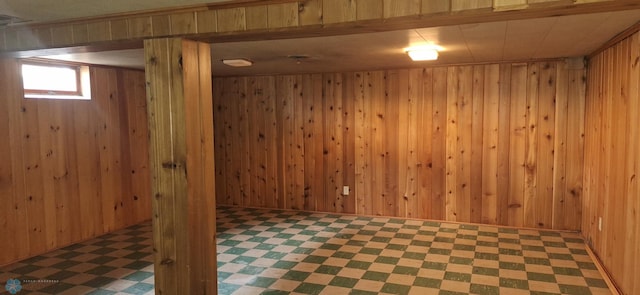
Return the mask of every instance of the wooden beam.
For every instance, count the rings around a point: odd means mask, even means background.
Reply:
[[[150,136],[150,166],[152,182],[153,234],[155,257],[155,294],[217,294],[215,227],[215,208],[213,128],[213,109],[212,105],[210,45],[176,38],[146,40],[144,44],[146,65],[148,119]]]
[[[631,0],[552,1],[514,0],[440,1],[403,1],[389,0],[383,1],[353,0],[346,4],[342,1],[326,0],[322,3],[306,0],[249,0],[226,5],[202,5],[171,9],[133,12],[62,21],[20,24],[0,28],[0,55],[16,57],[16,52],[68,47],[125,46],[129,44],[140,44],[145,37],[178,37],[207,42],[231,42],[340,35],[479,23],[627,10],[640,8],[640,1]]]

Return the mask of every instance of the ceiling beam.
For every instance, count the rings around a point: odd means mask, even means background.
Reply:
[[[0,28],[0,55],[23,56],[42,55],[43,51],[61,53],[135,48],[140,47],[144,39],[164,37],[181,37],[207,42],[230,42],[340,35],[465,24],[560,16],[635,9],[640,9],[640,1],[634,0],[495,0],[437,0],[410,1],[402,0],[297,0],[274,0],[270,1],[245,1],[222,5],[202,5],[178,9],[149,11],[45,23],[16,25]]]

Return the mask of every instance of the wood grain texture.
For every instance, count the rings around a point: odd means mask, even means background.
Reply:
[[[241,93],[248,93],[249,103],[237,105],[239,114],[248,113],[249,123],[227,119],[226,107],[215,107],[216,125],[230,125],[224,128],[240,134],[252,134],[252,144],[241,144],[223,133],[216,134],[216,144],[249,159],[252,171],[276,168],[277,191],[262,188],[266,180],[262,171],[249,179],[248,205],[374,215],[396,216],[535,227],[579,230],[580,215],[565,214],[567,203],[581,204],[581,165],[553,154],[555,134],[565,134],[562,144],[569,150],[562,157],[580,158],[583,154],[581,135],[571,133],[584,127],[580,107],[584,102],[584,69],[571,69],[562,61],[494,64],[364,72],[256,77],[215,78],[214,104],[225,105],[243,98]],[[218,199],[218,204],[233,204],[239,191],[230,192],[221,187],[234,182],[241,163],[232,160],[217,176],[217,191],[230,197]],[[271,109],[263,106],[266,93],[275,94],[276,134],[260,137]],[[566,113],[563,124],[555,124],[557,95],[563,95],[567,105],[562,111]],[[534,127],[539,120],[545,121],[543,137]],[[276,163],[270,162],[269,149],[279,150]],[[565,168],[554,173],[554,165],[563,161]],[[350,195],[343,195],[342,186],[350,186]],[[570,175],[572,184],[556,188],[554,184],[567,183]],[[543,107],[538,108],[538,100],[545,101]],[[544,186],[540,187],[538,179],[544,179]],[[546,145],[538,145],[541,140],[549,141]],[[563,75],[565,79],[555,80],[557,75]]]
[[[155,290],[159,293],[217,294],[216,268],[211,266],[216,264],[216,256],[209,250],[215,247],[215,210],[213,118],[210,48],[208,44],[174,38],[145,40],[147,100],[150,146],[149,152],[151,176],[153,240],[156,252],[154,256]]]
[[[311,37],[350,34],[378,31],[390,31],[434,27],[459,23],[472,23],[530,18],[535,18],[634,9],[640,7],[636,1],[589,0],[581,1],[533,0],[320,0],[254,0],[235,3],[214,3],[126,13],[69,20],[59,20],[46,23],[12,25],[4,30],[4,46],[0,43],[0,51],[14,51],[55,48],[64,45],[71,47],[93,45],[111,47],[128,47],[149,37],[186,37],[213,42],[222,39],[229,41],[264,40],[282,37]]]
[[[15,236],[15,241],[6,240],[1,246],[0,265],[33,256],[150,219],[150,190],[148,173],[146,108],[143,72],[138,71],[101,67],[91,68],[92,101],[23,99],[18,60],[2,59],[0,63],[0,90],[4,98],[0,104],[1,124],[2,135],[13,140],[0,145],[1,156],[7,164],[0,168],[0,193],[4,204],[15,204],[2,215],[4,236]]]
[[[569,154],[575,149],[574,143],[580,145],[582,141],[570,142],[570,138],[575,138],[574,133],[582,134],[580,127],[571,123],[571,118],[578,116],[577,121],[584,120],[584,177],[582,182],[567,168],[566,189],[569,193],[564,198],[574,207],[576,192],[574,188],[584,185],[582,208],[582,229],[587,242],[600,259],[623,294],[635,294],[640,292],[640,285],[637,278],[640,273],[640,249],[637,245],[640,241],[640,224],[637,213],[640,209],[640,196],[637,179],[640,162],[639,152],[638,117],[640,93],[640,70],[639,66],[640,33],[636,33],[589,59],[586,105],[576,105],[577,109],[584,108],[586,113],[583,117],[573,112],[571,106],[567,114],[568,128],[575,131],[567,131],[567,162],[578,159]],[[574,73],[570,75],[569,98],[582,89],[575,87],[573,81],[585,78]],[[598,228],[599,218],[602,218],[602,232]]]

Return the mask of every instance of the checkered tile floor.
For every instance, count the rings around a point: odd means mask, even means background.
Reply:
[[[219,294],[500,294],[611,294],[585,249],[579,234],[515,229],[390,218],[360,217],[347,215],[223,207],[218,209],[218,270]],[[23,282],[23,291],[16,294],[27,294],[26,290],[37,290],[34,294],[153,294],[153,274],[149,224],[143,224],[18,263],[0,269],[0,283],[15,277]]]
[[[148,223],[134,226],[81,243],[72,245],[46,254],[28,259],[15,264],[0,268],[0,294],[10,294],[5,288],[5,283],[10,279],[18,279],[22,288],[17,294],[67,294],[71,295],[82,294],[154,294],[153,261],[151,242],[151,225]]]
[[[390,218],[361,217],[345,215],[257,209],[226,208],[218,213],[218,277],[220,294],[286,294],[291,293],[314,294],[507,294],[612,294],[585,250],[583,241],[578,234],[515,229]]]

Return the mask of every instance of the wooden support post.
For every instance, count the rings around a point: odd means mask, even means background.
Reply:
[[[150,168],[152,180],[153,230],[153,242],[155,258],[155,294],[217,294],[217,281],[215,231],[215,187],[213,133],[213,119],[210,48],[209,44],[175,38],[145,40],[148,121],[150,134]]]

